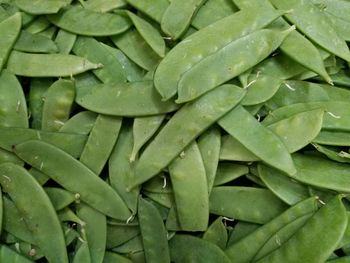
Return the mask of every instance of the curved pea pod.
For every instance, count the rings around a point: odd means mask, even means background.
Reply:
[[[318,135],[313,141],[313,142],[326,145],[339,146],[350,146],[350,140],[349,142],[350,134],[349,132],[345,132],[330,130],[332,131],[325,130],[321,130],[321,131]]]
[[[133,189],[129,189],[129,185],[134,176],[134,164],[130,162],[130,155],[132,151],[133,143],[133,139],[132,128],[130,124],[124,121],[121,128],[119,136],[110,156],[108,161],[109,175],[109,180],[111,185],[121,196],[134,215],[136,214],[137,208],[137,202],[140,189],[137,187]]]
[[[22,18],[20,13],[16,13],[10,17],[7,18],[1,22],[0,23],[0,36],[2,40],[1,42],[0,61],[0,72],[7,61],[10,53],[20,33]]]
[[[207,241],[194,236],[177,234],[170,240],[169,244],[171,260],[175,263],[187,262],[206,263],[204,262],[221,263],[227,263],[231,262],[229,259],[219,247]]]
[[[341,257],[333,259],[328,260],[325,262],[336,263],[346,263],[350,262],[350,256],[344,256],[342,257]]]
[[[70,76],[84,72],[93,69],[101,68],[101,64],[95,64],[91,62],[84,58],[72,55],[54,54],[33,54],[25,53],[17,51],[12,51],[9,57],[7,65],[7,69],[17,75],[31,77],[59,77]]]
[[[11,152],[0,148],[0,163],[12,162],[13,163],[17,164],[21,166],[23,166],[23,162],[15,155]]]
[[[103,114],[118,116],[139,116],[156,115],[174,111],[180,106],[171,101],[161,101],[159,95],[155,89],[152,81],[140,81],[142,82],[137,82],[113,84],[102,84],[92,85],[87,88],[90,90],[83,95],[79,95],[79,90],[76,101],[79,105],[89,110]]]
[[[136,0],[127,0],[127,3],[134,7],[154,20],[160,23],[163,15],[165,11],[169,5],[169,1],[165,0],[154,0],[151,2],[142,1]]]
[[[259,158],[250,151],[242,144],[237,140],[231,136],[229,135],[223,135],[222,138],[220,153],[219,159],[221,160],[236,161],[256,161],[260,160]]]
[[[4,245],[0,245],[0,261],[3,262],[7,262],[24,263],[32,263],[34,262],[30,260]]]
[[[215,126],[210,128],[201,135],[198,139],[198,145],[202,158],[204,164],[208,187],[208,192],[210,193],[212,188],[214,184],[215,179],[218,165],[221,146],[221,134],[219,126]]]
[[[98,12],[105,13],[112,10],[121,8],[126,6],[127,4],[125,0],[96,0],[88,0],[83,3],[83,7],[87,9],[93,10],[97,10]]]
[[[319,109],[298,113],[288,118],[279,121],[269,125],[267,128],[274,132],[281,140],[286,146],[290,153],[296,152],[310,143],[315,139],[321,130],[322,126],[324,111],[322,108]]]
[[[178,96],[177,103],[181,103],[192,100],[221,84],[239,75],[260,62],[278,48],[284,39],[296,27],[291,27],[290,29],[283,31],[266,29],[258,30],[234,41],[228,44],[224,47],[220,49],[215,53],[202,59],[182,75],[178,83]]]
[[[350,61],[350,52],[347,46],[345,41],[339,36],[328,19],[315,5],[308,1],[296,0],[291,1],[287,0],[271,0],[272,4],[276,6],[277,8],[285,10],[294,10],[291,12],[287,12],[284,16],[291,22],[303,33],[316,43],[322,47],[326,50],[342,58],[347,61]]]
[[[272,219],[283,212],[287,207],[284,203],[274,196],[269,190],[250,187],[236,187],[223,186],[219,187],[214,187],[210,195],[209,202],[210,212],[214,214],[220,215],[240,220],[261,224],[267,223]],[[269,206],[268,210],[264,209]]]
[[[291,262],[299,262],[303,261],[312,262],[324,262],[332,253],[341,239],[346,228],[348,219],[344,205],[342,203],[340,196],[336,196],[310,218],[310,220],[301,228],[285,243],[279,248],[256,262],[280,262],[287,258]],[[326,235],[326,239],[322,238]]]
[[[131,260],[119,254],[111,252],[106,251],[105,256],[103,260],[103,263],[112,263],[116,262],[121,263],[132,263],[136,261],[131,261]]]
[[[161,205],[170,209],[175,204],[174,197],[172,193],[156,193],[144,191],[143,192],[147,197]]]
[[[348,157],[348,153],[341,151],[339,152],[330,148],[316,144],[317,143],[312,143],[312,147],[313,145],[317,151],[323,154],[328,157],[328,159],[338,162],[343,163],[350,163],[350,159]]]
[[[309,196],[309,192],[307,187],[305,185],[301,184],[297,181],[286,176],[280,172],[274,169],[272,169],[264,165],[260,164],[258,166],[259,177],[272,192],[283,201],[289,205],[293,205],[305,199]]]
[[[77,37],[75,34],[69,32],[62,29],[61,29],[59,30],[58,31],[55,40],[56,45],[59,51],[59,53],[64,54],[69,54],[73,47]]]
[[[65,8],[56,14],[46,16],[49,20],[49,21],[58,27],[70,32],[75,33],[79,35],[94,36],[109,36],[119,34],[127,30],[131,25],[130,20],[126,17],[122,15],[109,13],[102,13],[96,12],[83,8],[79,6],[71,6],[70,8]],[[85,23],[81,23],[82,20]]]
[[[164,168],[192,141],[206,129],[235,106],[244,97],[245,91],[233,85],[224,85],[206,94],[194,102],[185,105],[178,111],[173,116],[148,146],[145,150],[136,164],[136,175],[134,180],[131,184],[131,187],[141,184],[157,174]],[[196,122],[192,122],[195,118]]]
[[[22,159],[36,168],[42,171],[65,188],[73,193],[79,194],[81,200],[85,202],[97,210],[115,219],[125,220],[131,216],[130,212],[121,198],[111,187],[85,166],[71,156],[54,146],[44,142],[35,140],[32,140],[16,145],[14,149],[15,153]]]
[[[202,239],[206,240],[216,245],[222,249],[226,247],[228,236],[226,228],[222,221],[224,219],[221,217],[219,217],[211,224],[203,235]]]
[[[207,229],[209,217],[209,201],[207,181],[204,164],[198,147],[196,143],[192,142],[182,153],[184,153],[170,163],[169,170],[176,206],[177,216],[182,230],[187,231],[203,231]]]
[[[89,248],[88,243],[85,241],[80,241],[76,246],[76,250],[74,254],[74,256],[72,260],[72,263],[89,263],[93,262],[91,260]]]
[[[45,95],[45,100],[43,105],[42,122],[42,130],[47,131],[58,131],[64,124],[68,120],[74,100],[75,96],[75,87],[73,81],[69,80],[60,79],[53,83],[48,89]]]
[[[82,111],[73,116],[60,128],[59,132],[70,133],[75,133],[84,135],[88,135],[93,127],[95,123],[97,116],[97,114],[90,111]]]
[[[160,63],[156,70],[154,78],[155,86],[158,91],[165,101],[176,95],[178,88],[178,84],[183,74],[200,62],[204,59],[214,55],[229,43],[269,24],[281,14],[275,11],[267,13],[263,15],[257,15],[258,10],[250,10],[248,11],[241,11],[218,21],[209,26],[202,29],[182,41],[171,50]],[[214,77],[212,72],[209,77]],[[235,27],[230,26],[235,24]],[[212,71],[217,73],[217,70]]]
[[[39,184],[43,186],[46,183],[50,180],[50,177],[40,171],[39,170],[32,167],[33,168],[31,168],[27,171],[37,180]]]
[[[140,224],[140,227],[145,254],[146,262],[170,262],[169,250],[168,246],[167,233],[165,228],[161,217],[156,207],[149,202],[144,199],[140,198],[138,206],[138,216]]]
[[[260,224],[251,223],[242,221],[239,221],[232,230],[229,230],[229,237],[228,241],[226,245],[226,248],[229,247],[235,243],[249,235],[261,226]]]
[[[107,228],[107,235],[106,248],[109,249],[116,247],[130,240],[140,234],[140,230],[138,226],[120,225],[122,226],[113,225],[109,225],[108,223]]]
[[[163,121],[165,117],[165,115],[154,115],[156,116],[141,117],[135,118],[133,124],[133,136],[134,140],[132,152],[130,155],[130,162],[134,162],[136,157],[136,156],[141,148],[156,132],[159,128]]]
[[[90,133],[89,137],[87,141],[80,157],[80,161],[96,174],[99,175],[107,162],[110,155],[117,140],[123,119],[116,117],[103,115],[99,115]]]
[[[265,244],[268,239],[280,229],[284,227],[286,224],[295,220],[298,218],[308,214],[318,211],[317,200],[314,196],[298,203],[287,210],[264,225],[258,228],[254,231],[226,248],[225,253],[231,260],[235,262],[240,263],[250,262],[254,257],[261,247]]]
[[[164,57],[165,56],[166,48],[164,40],[158,30],[156,29],[149,23],[145,20],[136,15],[131,12],[127,12],[128,15],[137,30],[147,43],[160,57]]]
[[[51,187],[45,187],[44,189],[46,193],[50,199],[51,202],[56,211],[60,210],[66,207],[72,203],[76,200],[75,196],[70,192],[67,191],[61,188]]]
[[[15,127],[28,128],[28,115],[25,96],[23,90],[19,81],[17,80],[16,76],[12,74],[7,70],[3,70],[0,74],[0,126],[7,127]]]
[[[104,83],[117,83],[126,82],[126,78],[123,71],[122,65],[112,56],[110,51],[100,42],[91,37],[78,36],[76,40],[72,49],[73,53],[81,57],[84,57],[90,61],[94,63],[99,63],[103,65],[103,67],[99,69],[94,70],[93,73]]]
[[[39,34],[32,34],[24,30],[22,30],[13,48],[18,51],[37,53],[54,53],[58,52],[58,49],[55,43],[50,39],[46,37]]]
[[[85,224],[85,222],[78,217],[75,212],[72,211],[69,207],[65,207],[64,209],[57,211],[57,213],[58,217],[62,224],[63,223],[65,222],[74,223],[80,226],[84,226]]]
[[[218,167],[214,183],[214,186],[216,186],[224,184],[229,182],[242,176],[249,173],[249,167],[241,164],[233,163],[226,162],[228,163],[220,163]]]
[[[247,88],[247,93],[241,103],[243,105],[254,105],[265,102],[275,95],[275,94],[279,89],[282,83],[282,80],[271,76],[266,75],[264,76],[259,76],[259,75],[252,79],[250,76],[249,81],[250,81],[245,88]]]
[[[325,12],[325,13],[327,17],[330,21],[334,29],[335,29],[339,36],[341,36],[344,40],[349,41],[350,39],[350,32],[349,30],[350,22],[349,20],[345,20],[331,13]],[[342,2],[344,2],[343,0]]]
[[[241,106],[238,106],[232,110],[226,115],[218,121],[219,125],[254,154],[259,157],[262,161],[274,167],[291,175],[296,172],[292,159],[286,147],[280,139],[276,135],[266,128],[261,125],[254,117]]]
[[[173,0],[170,4],[165,11],[162,17],[161,24],[162,31],[168,35],[174,40],[179,38],[186,30],[189,26],[194,15],[200,7],[206,0],[193,0],[189,1],[183,0]]]
[[[29,2],[25,0],[15,0],[15,3],[18,8],[29,14],[36,15],[49,14],[53,14],[58,12],[61,8],[65,7],[68,3],[65,1],[56,0],[50,1],[40,0],[36,0]]]
[[[135,63],[142,68],[148,71],[154,70],[159,63],[160,58],[146,42],[137,30],[132,29],[122,34],[110,37],[111,39],[116,46],[128,57]]]
[[[107,229],[106,216],[98,211],[92,208],[85,204],[79,204],[77,210],[77,214],[85,223],[85,225],[81,226],[81,231],[84,231],[86,238],[87,245],[89,253],[89,258],[91,259],[91,263],[102,263],[105,253],[106,244],[107,236]],[[82,263],[87,261],[81,261]]]
[[[44,191],[34,178],[23,168],[14,164],[8,163],[0,165],[1,174],[0,183],[2,185],[3,191],[8,193],[18,209],[23,216],[26,223],[38,245],[45,256],[50,262],[68,262],[68,259],[65,244],[64,236],[58,218],[52,205],[48,197]],[[33,204],[32,199],[26,198],[30,196],[37,201]],[[50,243],[46,241],[50,239]]]

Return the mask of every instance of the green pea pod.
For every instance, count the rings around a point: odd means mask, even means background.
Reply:
[[[77,36],[74,34],[69,32],[62,29],[60,29],[57,34],[55,40],[56,45],[59,51],[59,53],[64,54],[69,54],[73,47],[75,43]]]
[[[248,34],[269,24],[281,14],[275,11],[267,13],[263,15],[256,15],[258,10],[240,11],[239,12],[220,20],[213,24],[201,30],[182,41],[172,49],[160,63],[156,70],[154,78],[155,86],[158,91],[164,100],[168,100],[176,94],[178,89],[178,84],[183,74],[206,58],[216,53],[228,44]],[[210,79],[214,75],[210,73]],[[229,26],[234,24],[235,27]],[[212,71],[216,72],[217,70]]]
[[[54,53],[58,52],[58,49],[55,43],[50,39],[46,37],[39,34],[32,34],[24,30],[22,30],[13,48],[18,51],[26,52],[39,53]]]
[[[248,166],[247,166],[240,164],[228,162],[223,162],[225,163],[220,163],[218,167],[214,183],[214,186],[222,185],[238,178],[244,175],[249,173],[249,169]]]
[[[7,262],[26,263],[32,263],[34,262],[21,255],[17,253],[13,250],[4,245],[1,245],[0,248],[0,261],[3,262]]]
[[[224,128],[227,132],[246,147],[250,151],[257,156],[264,162],[274,167],[291,175],[296,172],[292,159],[286,147],[280,139],[269,130],[264,127],[248,112],[242,107],[238,106],[218,121],[219,125]]]
[[[120,197],[111,187],[85,166],[71,156],[54,146],[44,142],[35,140],[32,140],[16,145],[14,149],[15,153],[22,159],[36,168],[42,171],[60,184],[65,188],[75,194],[79,194],[80,199],[99,211],[113,218],[124,220],[128,219],[131,215],[130,212]]]
[[[34,34],[36,34],[44,31],[49,28],[51,24],[50,23],[46,18],[45,16],[34,16],[35,19],[27,25],[24,29],[28,32]]]
[[[160,23],[162,18],[165,11],[169,5],[169,1],[167,0],[155,0],[151,2],[146,1],[132,0],[126,0],[127,2],[128,3],[143,13],[147,15],[156,21]]]
[[[0,165],[1,174],[0,183],[4,191],[8,193],[21,214],[22,214],[27,225],[33,234],[33,237],[37,242],[46,258],[51,262],[68,262],[67,252],[66,251],[64,237],[60,224],[54,209],[48,197],[44,191],[34,178],[23,168],[14,164],[8,163]],[[28,195],[37,201],[34,206],[32,199],[28,199]],[[31,206],[31,210],[27,208]],[[50,242],[46,242],[49,238]]]
[[[218,217],[208,228],[205,233],[204,233],[202,238],[216,245],[222,249],[225,249],[228,237],[227,231],[225,226],[222,221],[223,219],[222,217]]]
[[[0,22],[0,38],[2,39],[0,53],[0,72],[7,61],[10,53],[20,33],[22,18],[20,13],[16,13],[10,17]]]
[[[222,136],[222,146],[221,146],[219,159],[221,160],[242,161],[248,161],[246,162],[257,161],[261,159],[255,155],[250,151],[241,143],[233,137],[229,135],[224,135],[226,136]]]
[[[85,135],[88,135],[92,129],[95,123],[97,116],[97,114],[93,112],[87,111],[82,111],[73,116],[60,128],[59,132],[69,133],[73,133]]]
[[[258,224],[252,223],[241,221],[240,220],[230,232],[229,238],[227,244],[226,243],[226,248],[230,247],[231,246],[235,243],[244,238],[252,233],[262,225]]]
[[[162,220],[160,215],[155,206],[154,206],[149,202],[141,198],[140,197],[138,207],[138,215],[140,222],[140,227],[145,254],[146,261],[155,263],[160,262],[165,263],[170,262],[170,258],[169,253],[168,244],[166,231]]]
[[[112,263],[116,262],[121,263],[132,263],[136,261],[131,261],[131,260],[119,254],[111,252],[106,251],[104,259],[103,258],[103,263]],[[129,256],[131,257],[133,254]]]
[[[48,196],[49,196],[50,200],[56,211],[60,210],[66,207],[72,203],[76,200],[75,196],[71,193],[61,188],[49,187],[45,187],[44,189]]]
[[[126,6],[126,1],[124,0],[88,0],[83,3],[84,8],[95,11],[95,10],[99,12],[103,13],[111,11],[115,9],[122,8]]]
[[[136,175],[134,180],[131,184],[131,187],[141,184],[157,174],[173,160],[186,146],[206,129],[211,126],[214,122],[225,114],[237,104],[243,97],[246,92],[234,85],[224,85],[206,94],[199,99],[192,103],[187,104],[178,111],[173,116],[144,151],[136,165]],[[196,122],[192,122],[195,118]]]
[[[339,146],[350,146],[349,136],[349,132],[334,131],[334,130],[329,131],[325,130],[321,130],[321,131],[318,135],[313,141],[313,142],[326,145]]]
[[[31,77],[59,77],[70,76],[84,72],[93,69],[101,68],[101,64],[95,64],[87,60],[87,59],[71,55],[55,54],[34,54],[24,53],[16,51],[12,51],[9,57],[7,65],[7,69],[17,75]]]
[[[109,249],[116,247],[128,241],[136,236],[140,234],[140,230],[138,226],[120,225],[122,226],[113,225],[109,225],[108,223],[107,228],[107,235],[106,248]]]
[[[49,21],[58,27],[70,32],[75,33],[79,35],[94,36],[107,36],[119,34],[127,30],[131,26],[131,22],[128,18],[121,15],[108,13],[100,13],[83,8],[79,6],[70,6],[69,8],[65,8],[56,14],[46,16],[49,20]],[[79,22],[84,20],[84,23]]]
[[[89,263],[93,262],[91,260],[89,248],[88,243],[85,241],[79,243],[81,244],[76,245],[76,250],[73,258],[72,263]]]
[[[15,2],[16,6],[25,12],[33,15],[52,14],[57,13],[59,10],[67,5],[67,2],[59,0],[48,1],[42,0],[34,0],[30,2],[29,2],[25,0],[15,0]]]
[[[304,261],[311,262],[322,262],[326,261],[336,247],[338,243],[343,235],[346,228],[348,219],[345,208],[341,200],[342,196],[336,196],[310,218],[310,220],[301,228],[285,243],[279,248],[256,262],[270,262],[268,263],[280,262],[287,258],[291,262],[300,262]],[[328,237],[323,240],[324,234]]]

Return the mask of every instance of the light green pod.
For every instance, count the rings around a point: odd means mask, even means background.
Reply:
[[[60,9],[64,7],[68,4],[66,1],[56,0],[47,1],[43,0],[33,0],[29,2],[25,0],[15,0],[15,2],[16,6],[25,12],[33,15],[52,14],[57,13]]]
[[[36,34],[44,31],[51,26],[51,25],[46,16],[33,16],[35,19],[26,26],[25,27],[24,29],[28,32],[34,34]]]
[[[0,248],[0,261],[5,262],[25,263],[32,263],[34,262],[21,255],[17,253],[13,250],[4,245],[1,245]]]
[[[229,182],[234,180],[244,175],[249,173],[249,169],[248,166],[241,164],[230,162],[222,162],[224,163],[219,163],[219,165],[216,174],[214,184],[214,186],[222,185]]]
[[[24,30],[22,30],[13,48],[18,51],[34,53],[54,53],[58,52],[58,49],[55,43],[50,39],[46,37],[39,34],[32,34]]]
[[[93,36],[109,36],[119,34],[127,30],[131,25],[131,21],[126,17],[122,15],[109,13],[100,13],[83,8],[77,5],[78,6],[71,6],[62,10],[56,14],[46,16],[50,22],[58,27],[70,32],[80,35]],[[81,23],[82,20],[85,23]]]
[[[216,245],[222,249],[226,247],[228,236],[226,228],[222,221],[223,221],[223,217],[218,217],[208,228],[205,233],[204,233],[202,238]]]
[[[74,100],[75,96],[75,89],[74,82],[70,80],[60,79],[53,83],[48,89],[45,95],[45,98],[43,106],[42,121],[42,130],[47,131],[59,131],[60,129],[65,123],[69,118],[69,117]]]
[[[24,53],[16,51],[12,51],[9,57],[7,65],[7,69],[17,75],[31,77],[59,77],[70,76],[84,72],[93,69],[101,68],[101,64],[95,64],[87,60],[87,59],[71,55],[55,54],[34,54]]]
[[[55,40],[55,42],[58,48],[60,54],[69,54],[73,47],[75,43],[77,36],[74,34],[69,32],[62,29],[60,29],[57,34]]]
[[[61,188],[51,187],[45,187],[44,189],[50,199],[51,202],[56,211],[60,210],[66,207],[72,203],[76,200],[75,196],[70,192],[65,190]]]
[[[191,22],[194,15],[200,7],[206,0],[192,0],[188,1],[184,0],[173,0],[167,8],[164,13],[162,17],[161,24],[162,31],[168,35],[175,40],[179,38],[186,30],[189,26]]]
[[[201,98],[192,103],[187,104],[178,111],[173,116],[148,146],[144,151],[136,165],[136,176],[130,187],[134,187],[146,181],[156,175],[181,153],[181,151],[205,130],[213,124],[214,122],[225,114],[237,104],[243,97],[245,93],[243,90],[233,85],[223,85],[201,97]]]
[[[85,135],[88,135],[92,129],[96,121],[96,119],[98,115],[96,113],[89,111],[82,111],[73,116],[60,128],[59,132],[69,133],[73,133]]]
[[[90,10],[95,11],[97,11],[103,13],[115,10],[116,9],[122,8],[126,6],[126,4],[127,4],[125,0],[88,0],[83,2],[83,7]]]
[[[26,223],[38,245],[45,256],[50,262],[57,262],[63,263],[68,261],[64,237],[62,229],[54,209],[48,197],[44,191],[34,178],[23,168],[14,164],[9,163],[0,165],[1,174],[0,183],[4,191],[8,193],[18,209],[23,216]],[[31,198],[26,197],[30,196],[36,201],[34,205]],[[50,239],[50,243],[46,241]]]
[[[236,139],[233,137],[229,135],[224,135],[221,140],[222,140],[219,159],[221,160],[234,161],[244,161],[249,162],[261,160],[257,156],[250,151],[241,143]]]
[[[20,33],[22,22],[22,18],[20,13],[16,13],[10,17],[0,22],[0,40],[1,38],[0,47],[1,45],[0,52],[0,73],[7,60],[9,55]]]
[[[130,212],[121,198],[112,188],[84,165],[63,151],[47,143],[36,140],[32,140],[16,145],[14,151],[19,157],[36,168],[42,171],[68,190],[75,194],[79,195],[80,199],[99,211],[115,219],[126,220],[131,216]]]
[[[150,17],[156,21],[160,23],[162,18],[165,11],[169,5],[169,1],[167,0],[153,0],[152,2],[135,0],[127,0],[127,4],[128,3],[133,6],[140,11]]]
[[[331,131],[325,130],[321,130],[321,131],[318,135],[313,141],[313,142],[326,145],[339,146],[350,146],[349,135],[350,135],[349,132],[336,131],[332,130]]]
[[[5,163],[9,162],[14,163],[18,165],[23,166],[23,162],[15,155],[11,152],[0,148],[0,163]]]
[[[76,246],[76,250],[74,254],[74,256],[72,260],[72,263],[92,263],[91,257],[90,255],[89,246],[87,242],[85,241],[80,241]]]

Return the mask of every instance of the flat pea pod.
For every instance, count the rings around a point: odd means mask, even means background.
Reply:
[[[213,126],[203,133],[198,139],[198,147],[200,151],[204,165],[207,179],[208,191],[210,193],[214,183],[217,171],[219,161],[219,157],[221,146],[221,134],[219,126]]]
[[[61,77],[70,76],[84,72],[93,69],[101,68],[101,64],[95,64],[87,60],[87,59],[72,55],[54,54],[33,54],[25,53],[17,51],[12,51],[9,57],[7,65],[7,69],[17,75],[31,77]],[[64,67],[61,65],[65,65]]]
[[[177,263],[187,262],[190,263],[203,263],[207,262],[218,263],[227,263],[231,262],[229,259],[218,246],[208,241],[193,236],[181,234],[177,234],[170,240],[169,245],[171,258],[172,262]]]
[[[89,111],[82,111],[73,116],[60,128],[59,132],[70,133],[75,133],[84,135],[88,135],[92,129],[95,123],[97,116],[97,114]]]
[[[17,164],[21,166],[23,166],[23,162],[15,155],[11,152],[0,148],[0,163],[12,162],[13,163]]]
[[[102,263],[104,258],[106,245],[107,235],[107,227],[106,216],[98,211],[85,204],[78,204],[77,213],[78,217],[82,219],[86,223],[81,227],[81,231],[84,231],[89,252],[89,256],[91,260],[91,263]],[[87,261],[81,261],[82,263]]]
[[[115,262],[122,263],[130,263],[135,262],[119,254],[111,252],[106,251],[105,256],[103,260],[103,263],[117,263]]]
[[[242,176],[249,173],[249,169],[248,166],[247,166],[240,164],[228,162],[224,162],[219,164],[218,167],[214,183],[214,186],[216,186],[224,184],[229,182]]]
[[[265,244],[268,239],[280,229],[284,227],[288,223],[293,221],[298,218],[307,214],[316,212],[318,209],[317,200],[315,197],[311,197],[300,202],[293,206],[264,225],[258,228],[254,231],[226,248],[225,253],[230,259],[236,263],[241,263],[250,262],[254,257],[261,247]]]
[[[32,167],[28,170],[31,175],[37,180],[40,185],[44,185],[46,183],[50,180],[50,177],[43,173],[39,170]]]
[[[296,172],[292,159],[286,147],[280,139],[272,132],[264,127],[248,112],[241,106],[237,106],[226,115],[218,121],[219,125],[254,154],[260,158],[264,162],[274,167],[291,175]]]
[[[58,0],[49,1],[41,0],[34,0],[30,2],[29,2],[25,0],[15,0],[15,3],[18,8],[29,14],[36,15],[49,14],[53,14],[58,12],[59,10],[67,5],[67,2]]]
[[[0,147],[8,151],[12,151],[12,146],[30,140],[40,140],[48,142],[58,147],[68,153],[74,157],[80,156],[84,146],[87,139],[85,135],[70,133],[48,132],[32,129],[22,128],[4,127],[0,127]]]
[[[117,116],[127,116],[131,117],[136,116],[141,116],[156,115],[175,111],[179,106],[171,101],[161,101],[160,97],[153,85],[153,81],[139,81],[141,82],[136,82],[113,84],[98,84],[87,87],[88,91],[83,95],[79,95],[79,89],[77,95],[76,102],[81,106],[92,111],[102,114]]]
[[[118,117],[109,116],[105,115],[99,115],[96,119],[96,121],[90,133],[87,141],[80,157],[80,161],[96,174],[99,175],[107,162],[110,155],[117,140],[122,123],[122,119]]]
[[[271,3],[280,9],[289,10],[294,10],[291,12],[283,15],[291,22],[296,25],[298,29],[316,43],[331,53],[336,55],[342,58],[347,61],[350,61],[350,52],[347,46],[345,41],[339,36],[328,19],[315,5],[308,1],[296,0],[288,1],[290,0],[271,0]],[[310,17],[310,12],[312,14]]]
[[[260,164],[259,163],[258,168],[259,177],[272,192],[283,201],[289,205],[293,205],[307,198],[309,194],[308,188],[304,185],[293,179],[288,177],[274,169],[272,169],[264,165]]]
[[[336,247],[342,236],[346,228],[348,219],[344,205],[342,203],[340,196],[336,196],[310,218],[310,220],[301,228],[285,243],[278,249],[264,257],[256,262],[280,262],[287,258],[291,262],[300,262],[304,261],[311,262],[322,262],[326,261]],[[321,238],[326,235],[326,239]],[[295,251],[299,251],[296,254]]]
[[[267,13],[263,15],[255,15],[258,10],[249,10],[249,12],[245,11],[241,11],[218,21],[209,26],[202,29],[182,41],[171,50],[161,62],[157,68],[154,77],[155,87],[165,101],[176,95],[178,88],[178,84],[183,74],[205,58],[206,58],[212,55],[229,43],[239,38],[267,25],[280,15],[277,11]],[[233,24],[235,25],[235,27],[229,26]]]
[[[160,23],[162,18],[165,11],[169,5],[169,1],[167,0],[155,0],[151,2],[142,1],[136,0],[127,0],[127,3],[131,5],[154,20]]]
[[[58,148],[52,145],[36,140],[32,140],[16,145],[14,150],[17,155],[26,162],[31,164],[34,167],[42,171],[60,184],[65,188],[73,193],[76,193],[80,195],[80,199],[99,211],[116,219],[125,220],[130,217],[131,214],[123,201],[120,197],[111,187],[85,166],[74,158]]]
[[[47,131],[58,131],[64,124],[68,120],[74,100],[75,94],[75,89],[74,82],[71,80],[59,79],[50,86],[47,91],[45,95],[45,100],[43,105],[42,122],[42,130]]]
[[[173,0],[167,8],[164,13],[161,21],[161,25],[162,31],[168,35],[175,40],[179,38],[186,30],[189,26],[194,15],[200,7],[206,0],[193,0],[189,1],[179,0]]]
[[[122,226],[113,225],[109,225],[108,223],[107,228],[107,235],[106,248],[109,249],[116,247],[124,243],[138,235],[139,235],[140,231],[138,226],[120,225]]]
[[[99,12],[103,13],[114,10],[115,9],[121,8],[126,6],[126,1],[124,0],[88,0],[83,3],[84,8],[89,9],[94,11],[95,10]]]
[[[76,250],[74,256],[72,260],[72,263],[89,263],[93,262],[91,260],[89,248],[88,244],[85,240],[84,242],[80,241],[76,246]]]
[[[16,13],[10,17],[7,18],[1,22],[0,23],[0,30],[1,34],[0,35],[1,41],[0,62],[0,72],[7,61],[11,51],[20,33],[22,18],[20,13]]]
[[[249,235],[261,226],[260,224],[251,223],[242,221],[239,221],[235,226],[229,233],[229,237],[228,241],[226,245],[226,248],[229,247],[235,243]]]
[[[0,261],[3,262],[23,263],[32,263],[34,262],[30,260],[4,245],[0,245]]]
[[[50,199],[51,202],[56,211],[60,210],[66,207],[72,203],[76,200],[75,196],[70,192],[65,190],[61,188],[51,187],[45,187],[44,189],[46,193]]]
[[[35,34],[42,32],[49,28],[51,24],[50,23],[46,18],[45,16],[34,16],[35,19],[26,26],[25,29],[27,31],[30,33]]]
[[[178,111],[173,116],[153,140],[144,151],[136,165],[136,177],[131,186],[135,186],[146,181],[160,172],[165,167],[193,140],[217,120],[233,108],[243,97],[246,92],[234,85],[224,85],[206,94],[199,99],[192,103],[187,104]],[[194,118],[198,121],[193,122]]]
[[[231,42],[224,47],[220,48],[213,54],[204,58],[199,62],[194,65],[180,77],[178,84],[178,96],[177,103],[181,103],[195,99],[208,91],[239,75],[260,62],[264,59],[280,46],[285,37],[296,27],[292,27],[284,31],[265,29],[258,30],[254,32]]]
[[[223,221],[223,217],[219,217],[211,224],[203,235],[202,239],[206,240],[216,245],[222,249],[225,249],[228,237],[227,231],[225,226],[222,221]]]
[[[99,63],[103,65],[103,67],[99,69],[94,70],[93,73],[104,83],[117,83],[126,82],[126,78],[124,74],[122,66],[118,60],[114,59],[109,50],[100,42],[91,37],[79,36],[76,40],[72,50],[74,54],[86,58],[94,63]]]
[[[313,142],[326,145],[339,146],[350,146],[350,142],[349,139],[350,133],[348,132],[337,131],[331,130],[330,131],[326,130],[321,130],[321,131],[318,135],[313,141]]]
[[[55,40],[56,45],[59,51],[59,53],[64,54],[69,54],[73,47],[75,43],[77,36],[74,34],[69,32],[62,29],[60,29],[57,34]]]
[[[170,258],[168,245],[167,234],[161,217],[156,207],[149,202],[140,197],[138,207],[138,216],[140,224],[140,227],[145,254],[146,261],[155,263],[160,262],[164,263],[168,262],[170,263]]]
[[[344,256],[342,257],[337,258],[335,259],[328,260],[325,262],[336,263],[349,263],[350,261],[350,256]]]
[[[225,135],[221,137],[222,142],[221,145],[219,158],[220,160],[235,161],[248,161],[248,162],[261,160],[260,159],[260,158],[255,155],[250,151],[241,143],[233,137],[229,135]]]
[[[204,231],[207,229],[209,217],[209,199],[207,182],[204,164],[198,147],[196,142],[193,142],[185,148],[181,155],[171,162],[169,166],[169,172],[175,200],[177,216],[182,230],[187,231]],[[188,171],[192,171],[190,175]]]
[[[262,224],[266,223],[283,212],[288,207],[283,203],[268,190],[251,187],[241,187],[221,186],[219,187],[214,187],[209,198],[209,205],[211,213],[236,219],[254,223]],[[268,210],[264,209],[269,206]]]
[[[331,149],[325,146],[322,146],[315,143],[312,143],[312,147],[313,145],[317,151],[323,154],[329,158],[330,159],[337,162],[344,163],[350,163],[350,159],[348,157],[348,153],[341,151],[339,152],[336,150]]]
[[[28,121],[28,115],[26,102],[22,87],[20,83],[17,79],[15,75],[10,72],[6,70],[0,71],[0,126],[7,127],[17,127],[26,128],[29,126]]]
[[[63,232],[57,216],[53,207],[48,197],[44,191],[34,178],[23,168],[14,164],[8,163],[0,165],[1,174],[0,183],[4,191],[8,193],[18,209],[23,216],[26,223],[38,245],[45,256],[50,262],[61,262],[59,263],[68,262],[68,259]],[[36,202],[34,206],[31,198],[26,197],[31,196]],[[50,243],[46,241],[50,239]]]
[[[13,48],[18,51],[28,52],[35,53],[54,53],[58,52],[58,49],[55,43],[50,39],[46,37],[39,34],[32,34],[24,30],[22,30]]]
[[[133,136],[134,140],[132,152],[130,155],[130,161],[134,163],[136,156],[141,148],[154,134],[158,129],[162,123],[165,117],[165,115],[154,115],[156,116],[139,117],[134,119],[133,126]]]
[[[127,14],[140,34],[145,40],[150,47],[161,57],[165,57],[166,48],[164,40],[158,30],[156,29],[149,23],[145,20],[136,15],[131,12],[128,12]]]
[[[127,30],[131,25],[130,20],[122,15],[109,13],[100,13],[83,8],[79,6],[71,6],[71,7],[62,9],[61,11],[56,14],[48,15],[47,17],[49,21],[58,27],[70,32],[75,33],[80,35],[93,36],[109,36],[119,34]],[[84,20],[84,23],[79,22]]]

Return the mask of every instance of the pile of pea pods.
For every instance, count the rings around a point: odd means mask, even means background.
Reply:
[[[350,123],[350,51],[346,42],[350,40],[350,0],[42,0],[0,0],[0,263],[7,263],[242,263],[350,263]]]

